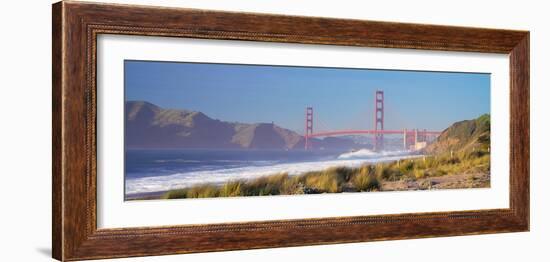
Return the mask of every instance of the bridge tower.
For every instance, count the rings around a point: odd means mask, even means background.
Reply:
[[[383,143],[384,141],[383,134],[378,132],[379,131],[383,131],[384,129],[384,92],[379,90],[377,90],[375,94],[375,130],[374,139],[373,143],[375,152],[376,151],[382,151],[384,146]]]
[[[313,108],[311,107],[307,107],[306,110],[305,130],[304,138],[305,140],[305,150],[307,150],[312,147],[311,146],[309,143],[309,138],[313,133]]]

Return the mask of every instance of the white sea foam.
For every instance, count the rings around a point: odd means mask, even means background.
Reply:
[[[158,163],[200,163],[205,161],[203,160],[198,160],[178,159],[168,159],[166,160],[162,159],[160,160],[156,160],[153,162]],[[209,160],[206,162],[221,163],[249,163],[252,161],[244,160]],[[256,160],[258,161],[254,161],[254,163],[259,164],[270,164],[275,163],[275,161],[263,160]]]
[[[355,152],[347,153],[340,155],[337,159],[333,160],[309,162],[291,163],[276,164],[264,166],[253,166],[204,171],[200,171],[172,174],[174,175],[145,177],[125,180],[126,194],[134,194],[141,193],[156,192],[188,187],[199,184],[207,183],[220,184],[231,180],[250,179],[280,173],[287,173],[290,175],[296,175],[311,171],[317,171],[338,166],[356,167],[366,163],[372,163],[390,161],[406,158],[417,157],[420,155],[411,155],[404,151],[376,153],[368,150],[360,150]]]
[[[338,159],[368,159],[384,157],[399,156],[411,155],[411,151],[386,151],[378,152],[372,151],[368,149],[362,149],[348,153],[344,153],[339,156],[338,155]]]

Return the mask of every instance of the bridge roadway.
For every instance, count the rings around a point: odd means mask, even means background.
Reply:
[[[336,136],[346,135],[367,134],[394,134],[403,135],[404,133],[413,134],[416,132],[420,135],[438,135],[442,132],[436,131],[432,131],[416,130],[412,129],[410,130],[346,130],[330,131],[314,133],[306,135],[309,137],[313,137]]]

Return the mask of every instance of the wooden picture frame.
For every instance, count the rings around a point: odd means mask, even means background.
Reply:
[[[53,44],[52,49],[53,75],[52,86],[53,168],[53,231],[52,235],[53,257],[64,261],[73,260],[155,255],[339,243],[527,231],[529,227],[529,31],[521,31],[336,19],[211,11],[189,9],[105,4],[66,1],[53,4]],[[96,43],[98,34],[110,34],[178,37],[353,46],[493,53],[508,54],[510,59],[510,207],[506,209],[365,216],[195,225],[136,228],[97,229],[96,140]]]

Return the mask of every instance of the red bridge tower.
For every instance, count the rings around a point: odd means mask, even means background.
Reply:
[[[305,150],[308,150],[311,146],[309,143],[309,138],[313,133],[313,108],[311,107],[307,107],[306,110],[305,132],[304,139],[305,137]]]
[[[375,152],[376,151],[382,151],[384,146],[384,142],[383,133],[381,132],[375,132],[384,130],[384,92],[379,90],[377,90],[375,96],[375,130],[374,139],[373,143]]]
[[[373,135],[373,150],[378,151],[384,150],[384,135],[403,135],[403,146],[404,150],[417,150],[422,147],[427,145],[431,138],[436,137],[442,133],[438,131],[428,131],[425,129],[421,130],[417,129],[387,130],[384,129],[384,92],[378,89],[375,93],[375,109],[374,113],[375,117],[375,124],[374,129],[367,130],[355,129],[348,129],[332,131],[325,131],[314,133],[313,128],[313,108],[310,106],[306,108],[305,117],[306,115],[305,121],[304,146],[306,150],[313,148],[313,138],[322,137],[348,135]]]

